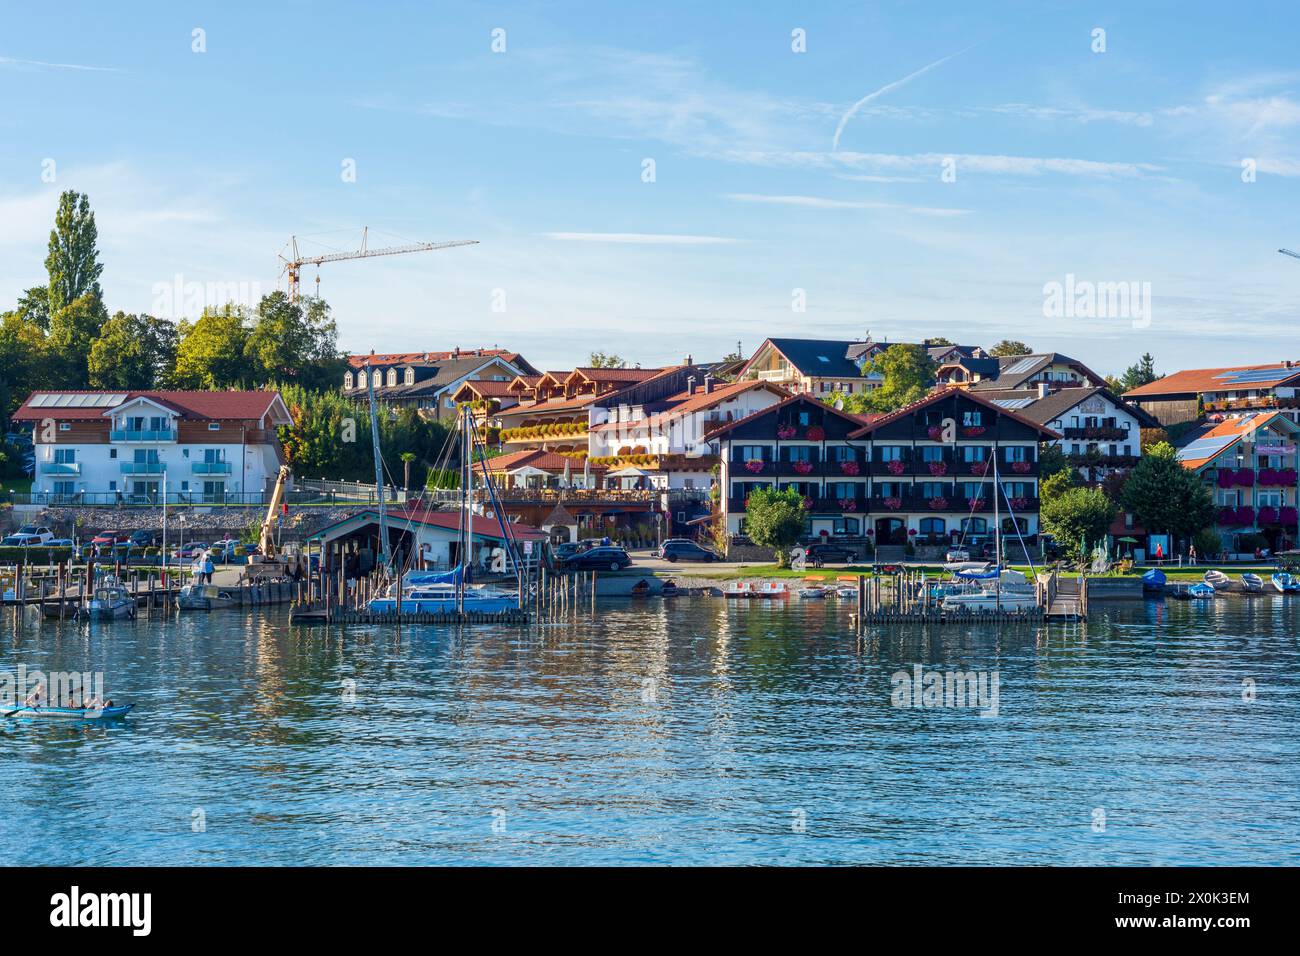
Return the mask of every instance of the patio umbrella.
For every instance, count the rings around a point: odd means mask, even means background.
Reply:
[[[583,463],[584,461],[583,476],[583,486],[586,488],[590,488],[590,462],[588,457],[584,456]]]
[[[568,488],[571,484],[571,460],[567,455],[565,459],[562,483],[562,487]]]
[[[1139,543],[1137,539],[1131,536],[1125,536],[1117,539],[1117,542],[1121,543],[1134,544]]]

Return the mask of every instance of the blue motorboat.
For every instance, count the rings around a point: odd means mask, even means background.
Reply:
[[[1216,595],[1216,590],[1212,585],[1201,582],[1197,582],[1188,586],[1186,590],[1187,596],[1192,599],[1213,599]]]
[[[1277,572],[1270,576],[1273,587],[1279,592],[1284,593],[1295,593],[1300,592],[1300,580],[1291,574],[1286,572]]]
[[[1150,569],[1142,575],[1143,587],[1144,591],[1157,592],[1162,592],[1165,588],[1167,579],[1165,573],[1159,569]]]

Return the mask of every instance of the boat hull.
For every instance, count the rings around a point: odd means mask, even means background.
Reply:
[[[97,712],[79,708],[47,707],[31,707],[18,709],[12,713],[4,712],[12,719],[30,719],[81,720],[109,720],[124,717],[135,705],[129,704],[104,708]]]
[[[434,599],[404,598],[401,603],[401,614],[454,614],[457,610],[455,599]],[[499,613],[517,608],[518,604],[517,600],[501,598],[466,600],[463,605],[464,613]],[[394,613],[398,610],[396,600],[391,598],[377,598],[370,601],[367,606],[370,613],[381,614]]]

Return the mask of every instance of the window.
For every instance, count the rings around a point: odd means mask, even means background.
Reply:
[[[943,460],[943,448],[940,446],[922,446],[920,450],[921,452],[921,460],[924,462],[935,462]]]
[[[988,526],[986,519],[979,517],[968,517],[961,519],[961,530],[963,534],[986,534]]]
[[[853,517],[846,517],[843,516],[833,519],[833,533],[854,536],[859,535],[861,526],[860,519]]]
[[[981,425],[982,412],[978,410],[968,410],[963,412],[963,426],[968,427],[973,427]]]
[[[962,447],[962,455],[963,461],[972,463],[985,461],[989,449],[985,446],[974,446],[968,445]]]
[[[389,369],[387,372],[387,382],[388,386],[395,386],[397,383],[397,374],[395,369]]]
[[[113,492],[117,491],[117,480],[109,480],[109,491]]]
[[[415,374],[413,369],[409,367],[405,369],[404,376],[404,382],[407,386],[415,383]]]
[[[208,422],[208,431],[219,431],[222,425],[218,422]]]
[[[56,448],[54,451],[54,462],[64,464],[74,464],[76,461],[76,450],[71,448]]]
[[[929,499],[944,497],[946,493],[946,486],[940,482],[923,482],[918,485],[919,493],[922,498]]]
[[[64,432],[71,430],[71,423],[61,422],[59,425],[59,431]]]
[[[897,461],[903,460],[903,454],[904,450],[902,446],[877,446],[878,455],[877,460],[882,462]]]
[[[350,372],[345,373],[344,380],[344,389],[352,389],[354,386],[354,378],[353,373],[349,371]]]
[[[946,529],[946,524],[945,519],[932,517],[930,518],[921,518],[919,525],[920,534],[935,535],[943,535]]]
[[[736,460],[741,462],[753,460],[762,460],[764,461],[769,459],[768,449],[764,446],[754,445],[748,446],[739,446]]]
[[[1023,462],[1031,460],[1029,456],[1029,448],[1026,446],[1011,446],[1006,448],[1006,455],[1005,460],[1009,462]]]
[[[53,481],[53,491],[55,495],[68,497],[76,494],[76,489],[75,482],[71,481]]]
[[[786,446],[784,449],[788,456],[788,460],[792,462],[803,461],[814,461],[814,449],[809,446]]]
[[[110,459],[117,459],[117,448],[109,448],[109,455]]]
[[[806,426],[810,425],[811,421],[810,413],[807,411],[800,411],[798,414],[798,421],[801,426]]]

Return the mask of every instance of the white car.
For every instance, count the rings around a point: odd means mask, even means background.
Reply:
[[[45,544],[54,539],[55,535],[48,527],[28,525],[20,527],[12,537],[18,539],[18,543],[25,546]]]
[[[969,551],[964,548],[955,548],[948,551],[945,556],[945,561],[949,563],[966,562],[971,561],[971,556]]]

